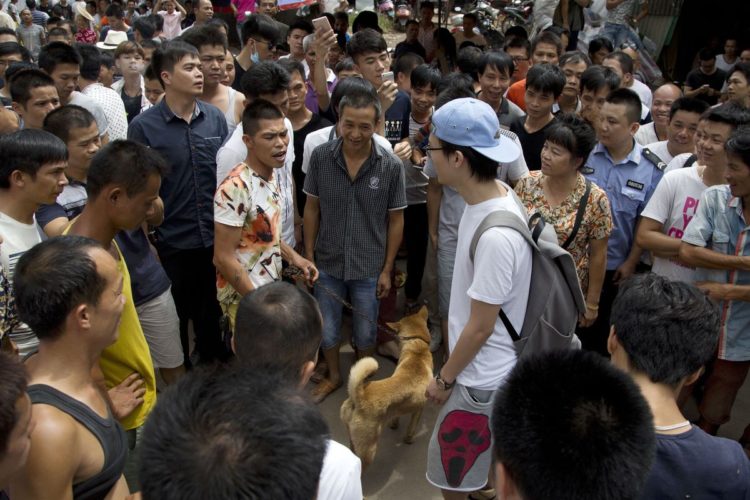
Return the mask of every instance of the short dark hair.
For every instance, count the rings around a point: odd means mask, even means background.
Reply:
[[[254,65],[242,76],[240,84],[243,94],[247,97],[253,99],[257,98],[262,95],[271,94],[275,94],[289,88],[290,75],[282,66],[275,62],[269,61],[263,61]]]
[[[413,68],[410,77],[410,81],[412,88],[419,88],[429,86],[431,90],[435,90],[436,91],[442,77],[440,72],[438,69],[426,64],[421,64]]]
[[[618,340],[628,355],[630,366],[649,377],[651,382],[675,387],[707,363],[713,357],[719,338],[720,318],[718,308],[706,294],[691,284],[670,280],[654,273],[637,274],[622,284],[612,307],[611,322]]]
[[[565,52],[561,57],[560,55],[558,66],[561,68],[568,64],[579,64],[580,62],[584,62],[587,68],[592,65],[591,59],[587,55],[582,52],[577,50]]]
[[[674,101],[670,109],[669,119],[671,120],[678,111],[683,111],[696,114],[701,115],[708,109],[709,105],[704,101],[696,98],[686,97],[680,97]]]
[[[409,19],[406,23],[405,27],[406,26],[407,27],[411,25],[415,25],[419,26],[419,22],[415,19]]]
[[[619,64],[623,74],[632,74],[634,70],[634,62],[631,56],[626,53],[622,51],[616,51],[609,54],[605,57],[605,60],[611,59],[616,60]]]
[[[345,12],[335,12],[333,15],[335,20],[340,21],[345,21],[348,26],[349,24],[349,17],[347,13]]]
[[[463,19],[472,19],[475,23],[476,24],[478,22],[478,18],[476,14],[472,12],[468,12],[463,15]]]
[[[619,88],[621,81],[620,77],[612,69],[598,65],[592,65],[582,73],[580,83],[580,91],[586,90],[598,93],[601,89],[606,88],[611,91]]]
[[[119,19],[124,19],[124,10],[119,3],[112,3],[105,9],[105,15],[109,18],[111,17]]]
[[[157,49],[161,47],[162,46],[161,42],[153,39],[145,39],[140,43],[141,49]],[[157,16],[160,17],[162,16]]]
[[[539,44],[546,44],[555,46],[558,57],[562,54],[563,50],[562,42],[559,36],[549,31],[542,31],[532,40],[531,45],[531,55]]]
[[[113,68],[115,64],[114,58],[113,58],[112,54],[107,51],[101,51],[99,59],[100,59],[100,68],[103,67],[109,69]]]
[[[402,55],[396,59],[391,68],[395,76],[399,74],[410,74],[414,68],[424,63],[424,59],[420,55],[410,52]]]
[[[304,65],[299,61],[295,60],[291,58],[285,58],[287,59],[282,59],[276,62],[290,75],[290,80],[293,73],[296,72],[300,75],[303,81],[305,80],[305,74]]]
[[[191,497],[212,500],[239,498],[315,498],[328,441],[328,427],[319,410],[282,377],[266,370],[257,371],[238,364],[218,371],[193,370],[161,394],[159,400],[145,425],[139,472],[144,500],[177,500]]]
[[[494,458],[502,464],[522,497],[528,500],[555,498],[567,499],[590,498],[637,498],[648,476],[655,451],[656,441],[650,409],[639,389],[627,374],[617,369],[597,353],[575,350],[558,350],[521,359],[496,393],[491,420]]]
[[[3,160],[0,164],[0,188],[5,189],[10,188],[10,177],[13,171],[21,171],[35,178],[36,174],[43,166],[55,163],[67,162],[68,156],[67,147],[62,140],[46,131],[34,129],[24,129],[0,136],[0,156]]]
[[[0,27],[0,35],[13,35],[18,41],[18,35],[16,31],[11,28],[4,27]]]
[[[637,123],[640,121],[642,104],[638,94],[631,90],[626,88],[619,88],[611,91],[604,102],[617,105],[624,105],[626,109],[625,113],[629,123]]]
[[[590,41],[588,49],[589,56],[599,51],[603,48],[607,50],[610,53],[614,51],[614,47],[612,43],[608,38],[602,37],[597,37]]]
[[[0,458],[3,458],[8,449],[10,436],[16,425],[18,420],[18,415],[16,411],[16,404],[20,398],[24,396],[26,392],[28,377],[24,366],[18,357],[4,352],[0,351]]]
[[[377,122],[382,117],[382,106],[379,98],[376,98],[377,94],[373,94],[368,92],[363,92],[361,93],[344,93],[338,103],[337,110],[339,118],[343,114],[343,110],[347,107],[358,109],[362,109],[372,107],[375,111],[375,118]]]
[[[574,114],[568,113],[561,113],[548,129],[545,135],[547,141],[561,146],[570,152],[573,158],[583,158],[582,167],[590,153],[594,148],[597,142],[596,132],[588,122]]]
[[[201,47],[210,46],[222,46],[226,52],[228,45],[227,40],[223,33],[215,26],[206,25],[200,27],[189,29],[180,38],[185,42],[195,47],[200,52]]]
[[[255,99],[243,110],[242,117],[243,134],[251,136],[258,132],[259,120],[272,120],[283,119],[284,115],[278,107],[270,102],[263,99]]]
[[[746,127],[740,127],[734,131],[730,139],[725,144],[725,149],[727,154],[739,157],[746,166],[750,167],[750,130]]]
[[[145,17],[151,20],[156,28],[156,31],[161,31],[163,30],[164,22],[164,18],[155,13],[153,13],[147,16],[142,16],[140,17]],[[146,41],[145,39],[144,42]]]
[[[288,35],[294,30],[300,30],[306,32],[308,35],[314,33],[314,28],[311,22],[305,19],[298,18],[289,26]]]
[[[24,106],[31,97],[31,90],[37,88],[42,87],[55,86],[54,81],[47,73],[37,69],[23,69],[9,77],[10,85],[10,92],[12,101]]]
[[[504,51],[487,51],[479,58],[478,65],[478,74],[483,76],[488,66],[501,73],[505,73],[510,77],[515,69],[515,65],[511,56]]]
[[[379,101],[376,88],[368,81],[360,77],[351,77],[339,82],[334,89],[331,96],[331,107],[338,119],[339,115],[339,105],[344,96],[348,96],[352,99],[369,99]]]
[[[144,79],[147,80],[157,80],[160,84],[163,91],[163,85],[161,81],[154,71],[153,65],[149,64],[146,68],[144,72]]]
[[[337,75],[342,71],[355,71],[355,65],[353,61],[350,57],[345,57],[339,61],[336,65],[333,72]]]
[[[428,1],[424,1],[420,2],[419,8],[420,10],[424,8],[429,8],[434,10],[435,6],[435,3],[432,1],[426,0]]]
[[[2,42],[0,45],[0,56],[6,56],[18,54],[23,56],[22,47],[19,43],[13,42]]]
[[[467,75],[459,73],[452,73],[443,77],[437,89],[438,95],[435,104],[435,108],[438,109],[448,102],[456,99],[468,97],[475,97],[476,95],[473,89],[473,80]]]
[[[738,103],[730,101],[719,106],[707,108],[701,116],[701,120],[704,120],[716,123],[722,123],[728,125],[734,129],[746,125],[750,125],[750,110]]]
[[[536,64],[529,69],[526,79],[526,89],[530,89],[538,92],[552,94],[555,100],[560,96],[566,83],[566,79],[565,75],[559,66],[551,64]]]
[[[137,142],[126,140],[117,140],[108,143],[99,150],[92,159],[87,176],[86,190],[89,199],[95,200],[106,186],[116,184],[124,187],[127,196],[132,197],[143,191],[150,177],[155,174],[162,178],[166,175],[168,166],[166,162],[160,153]]]
[[[750,83],[750,63],[741,62],[737,62],[727,73],[726,81],[728,81],[731,76],[735,73],[738,72],[742,74],[746,80],[746,81]],[[1,46],[5,44],[0,44]]]
[[[478,73],[479,61],[483,55],[482,50],[475,46],[468,46],[459,49],[456,59],[456,65],[461,73],[469,75],[474,81],[478,81]]]
[[[53,73],[58,64],[72,64],[80,67],[82,62],[81,57],[75,48],[63,42],[51,42],[41,48],[38,57],[38,62],[39,68],[49,74]]]
[[[242,27],[242,38],[243,45],[247,43],[249,39],[257,36],[272,43],[277,43],[280,36],[280,34],[275,22],[272,18],[264,14],[254,14],[245,21]]]
[[[80,71],[80,75],[83,79],[91,81],[97,81],[101,70],[101,53],[95,46],[90,44],[76,43],[75,47],[81,58]]]
[[[48,239],[36,245],[23,254],[19,260],[14,275],[14,284],[16,305],[20,319],[29,326],[41,341],[54,339],[62,333],[68,314],[76,307],[81,304],[97,305],[106,285],[106,280],[99,274],[94,261],[89,252],[93,249],[102,247],[97,241],[85,237],[68,235]]]
[[[369,53],[375,53],[379,54],[387,50],[387,44],[382,34],[370,28],[365,28],[353,34],[347,44],[347,55],[353,59],[356,64],[357,57]]]
[[[472,148],[467,146],[461,146],[450,143],[443,140],[439,139],[440,144],[442,148],[442,153],[446,155],[455,152],[461,152],[469,165],[471,176],[476,178],[478,181],[483,182],[491,181],[497,177],[498,162],[483,155]]]
[[[528,41],[529,35],[527,30],[523,26],[519,25],[515,25],[506,29],[503,34],[507,41],[508,39],[515,38],[520,39]]]
[[[352,24],[352,33],[355,34],[365,29],[370,28],[382,34],[382,30],[379,26],[379,20],[378,16],[375,12],[363,10],[355,18]]]
[[[133,30],[140,33],[141,37],[145,39],[149,39],[153,38],[156,32],[157,28],[155,23],[151,16],[138,16],[133,22]]]
[[[153,53],[151,64],[157,77],[163,88],[166,88],[161,77],[161,71],[173,72],[176,65],[185,57],[189,55],[199,58],[199,52],[195,47],[181,40],[174,40],[167,43]]]
[[[527,37],[522,38],[514,36],[510,36],[506,34],[506,40],[503,46],[503,50],[507,52],[508,49],[513,48],[520,48],[524,49],[529,58],[531,54],[531,45]]]
[[[708,48],[702,48],[698,53],[698,57],[699,61],[708,61],[712,60],[716,58],[714,51]]]
[[[227,22],[223,19],[218,17],[212,17],[205,23],[204,27],[223,28],[224,28],[228,35],[229,31],[229,26]]]
[[[275,371],[288,375],[293,382],[298,382],[301,367],[307,362],[315,360],[322,338],[322,322],[320,310],[314,297],[304,290],[291,284],[279,281],[259,288],[246,295],[240,302],[236,313],[235,340],[236,354],[241,363]]]
[[[52,111],[45,117],[43,126],[45,131],[49,132],[62,140],[63,142],[67,143],[70,137],[70,132],[75,129],[86,128],[96,123],[95,118],[87,109],[76,105],[65,105]]]
[[[68,32],[68,31],[63,28],[59,27],[55,27],[51,29],[50,29],[47,34],[48,38],[52,37],[61,36],[67,38],[70,36]]]

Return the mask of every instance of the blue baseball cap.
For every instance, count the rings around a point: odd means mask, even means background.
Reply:
[[[520,149],[511,139],[502,133],[496,113],[487,103],[474,98],[461,98],[449,102],[435,112],[432,119],[433,134],[440,139],[451,144],[468,147],[487,157],[500,163],[508,163],[516,160],[520,154]]]

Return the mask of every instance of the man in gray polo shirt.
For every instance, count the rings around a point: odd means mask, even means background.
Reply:
[[[381,104],[374,95],[344,95],[339,105],[338,139],[326,143],[313,150],[303,191],[308,195],[304,213],[305,256],[318,267],[320,286],[315,288],[315,296],[319,303],[324,323],[322,349],[330,371],[328,377],[320,381],[313,393],[314,400],[318,403],[342,384],[339,366],[339,349],[342,305],[330,292],[344,298],[348,295],[353,306],[369,319],[353,314],[353,340],[359,358],[374,354],[376,339],[376,322],[380,298],[387,296],[391,286],[391,273],[403,232],[403,212],[406,206],[404,175],[400,160],[375,143],[373,137],[381,118]]]

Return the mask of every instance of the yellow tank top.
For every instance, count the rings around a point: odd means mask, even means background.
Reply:
[[[123,257],[117,244],[113,241],[119,257],[117,264],[118,269],[123,276],[123,289],[126,299],[122,313],[116,342],[105,349],[100,358],[100,367],[103,373],[108,389],[117,385],[134,372],[138,372],[143,379],[146,391],[143,397],[143,403],[139,406],[127,417],[119,421],[125,430],[130,430],[142,426],[156,403],[156,382],[154,369],[148,345],[142,330],[133,300],[130,276]],[[63,234],[68,234],[70,225],[63,230]]]

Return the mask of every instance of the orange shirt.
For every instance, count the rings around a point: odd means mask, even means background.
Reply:
[[[526,111],[525,104],[525,94],[526,78],[511,85],[508,90],[506,98],[518,106],[524,111]]]

